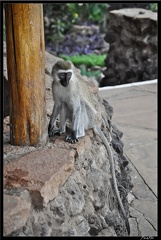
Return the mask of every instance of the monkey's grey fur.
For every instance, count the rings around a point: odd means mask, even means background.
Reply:
[[[96,124],[96,120],[98,113],[95,108],[93,101],[93,97],[88,85],[81,75],[77,75],[74,65],[69,61],[59,61],[52,67],[52,75],[53,77],[52,88],[54,100],[54,106],[49,125],[48,129],[49,133],[49,137],[55,134],[61,134],[66,132],[66,122],[68,118],[72,124],[72,130],[71,134],[66,136],[65,141],[68,141],[70,143],[75,143],[81,137],[85,136],[85,131],[89,129],[93,129],[94,133],[99,136],[106,148],[109,155],[111,171],[113,180],[114,187],[118,201],[124,217],[128,234],[130,234],[130,228],[127,216],[124,207],[120,198],[116,180],[114,163],[112,150],[106,138],[99,127]],[[60,129],[58,130],[54,129],[54,124],[59,114],[60,114]]]

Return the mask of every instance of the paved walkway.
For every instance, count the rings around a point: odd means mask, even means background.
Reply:
[[[131,236],[157,236],[157,85],[156,81],[150,81],[154,83],[149,84],[147,83],[143,85],[136,85],[128,87],[124,87],[102,88],[100,91],[100,95],[107,100],[114,110],[113,118],[113,122],[119,130],[123,132],[122,140],[124,144],[124,153],[130,162],[129,167],[131,170],[131,175],[134,186],[131,193],[131,201],[130,214]]]

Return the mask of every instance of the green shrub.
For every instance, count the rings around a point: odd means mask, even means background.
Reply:
[[[78,22],[80,23],[87,20],[95,24],[101,24],[102,22],[107,20],[108,11],[109,4],[105,3],[85,3],[81,2],[83,3],[69,3],[67,4],[69,11],[69,12],[74,13],[76,14]]]
[[[88,67],[97,66],[101,66],[102,68],[105,64],[104,61],[106,57],[106,55],[104,54],[100,55],[94,54],[91,54],[87,55],[75,55],[71,56],[61,55],[59,56],[65,60],[70,60],[73,64],[77,66],[80,65],[84,64]]]

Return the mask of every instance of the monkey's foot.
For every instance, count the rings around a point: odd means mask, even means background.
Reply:
[[[51,130],[49,133],[49,137],[51,137],[55,135],[56,135],[60,136],[61,134],[60,130],[58,129],[56,130]]]
[[[79,139],[74,137],[71,135],[67,135],[65,139],[65,141],[70,143],[73,144],[79,141]]]

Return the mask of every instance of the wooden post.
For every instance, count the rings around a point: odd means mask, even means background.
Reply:
[[[33,145],[31,146],[44,145],[47,141],[48,137],[47,128],[46,103],[45,92],[45,61],[43,15],[42,4],[13,3],[15,4],[5,4],[6,32],[6,44],[7,58],[8,78],[10,85],[10,132],[11,144],[23,146],[24,145]]]

